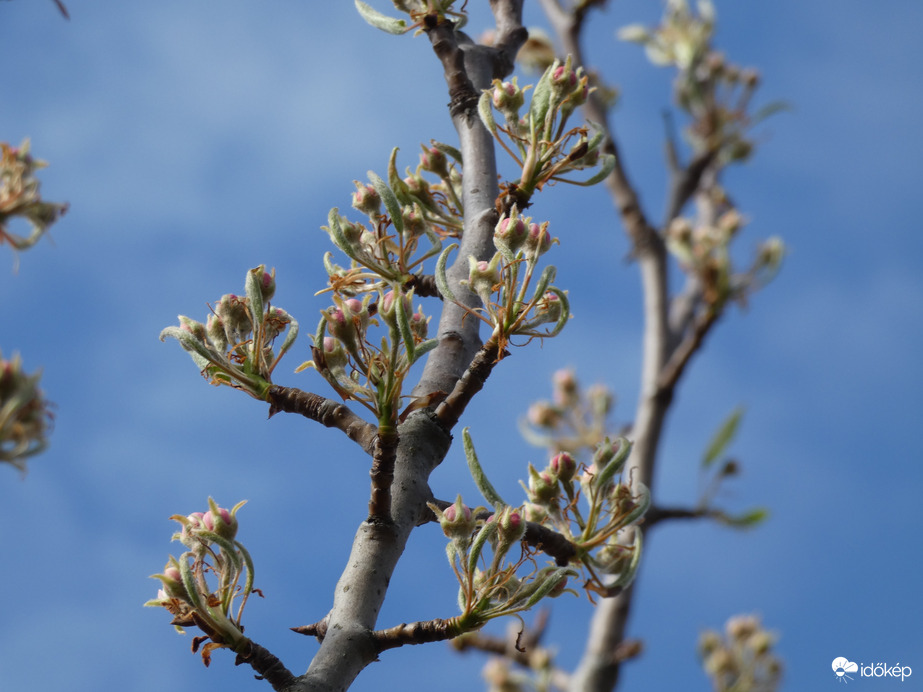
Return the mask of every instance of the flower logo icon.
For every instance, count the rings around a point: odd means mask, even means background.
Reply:
[[[837,657],[832,662],[832,668],[837,678],[838,682],[846,682],[853,679],[846,673],[854,673],[858,671],[858,665],[843,657]]]

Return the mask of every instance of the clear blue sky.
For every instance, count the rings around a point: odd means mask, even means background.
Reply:
[[[266,407],[238,393],[208,387],[175,343],[161,344],[156,336],[181,313],[202,319],[220,294],[242,291],[245,270],[261,263],[277,268],[277,303],[312,328],[321,307],[323,224],[331,206],[347,207],[353,179],[384,169],[392,146],[402,148],[401,165],[414,165],[420,140],[452,140],[444,82],[426,38],[389,37],[366,26],[347,3],[225,2],[69,3],[72,19],[64,22],[49,0],[0,2],[0,140],[32,139],[34,153],[52,164],[42,175],[46,198],[71,202],[71,211],[45,242],[21,256],[17,274],[9,249],[0,249],[0,349],[23,352],[27,369],[44,367],[44,389],[57,406],[51,450],[33,461],[27,479],[0,468],[0,690],[133,690],[270,689],[220,651],[207,671],[160,611],[142,608],[170,551],[171,514],[202,510],[209,494],[228,506],[246,498],[240,536],[257,561],[257,584],[266,596],[248,605],[247,632],[301,673],[317,644],[286,629],[322,618],[368,498],[368,460],[337,432],[281,415],[267,422]],[[923,5],[913,0],[752,3],[718,2],[720,45],[732,59],[763,70],[762,100],[785,99],[795,108],[764,125],[755,161],[728,174],[727,185],[751,223],[740,243],[745,252],[764,236],[782,234],[792,249],[780,277],[743,312],[732,310],[695,361],[671,416],[656,486],[664,504],[696,501],[696,464],[712,430],[740,403],[748,410],[734,451],[745,467],[722,500],[732,510],[768,505],[772,521],[748,534],[700,524],[666,526],[652,535],[630,633],[645,640],[645,655],[625,669],[625,689],[710,689],[695,657],[696,636],[739,612],[756,612],[777,633],[790,691],[833,688],[832,658],[909,665],[922,680],[920,440],[923,333],[923,238],[920,211]],[[532,400],[548,396],[550,373],[570,364],[584,383],[604,381],[619,393],[614,423],[630,421],[638,389],[639,303],[636,268],[623,260],[628,249],[604,191],[553,189],[533,207],[562,241],[554,257],[577,316],[558,340],[520,350],[503,363],[465,419],[495,483],[512,496],[528,462],[543,463],[542,453],[520,441],[515,422]],[[669,74],[646,65],[640,49],[614,41],[617,26],[657,20],[659,2],[624,0],[596,19],[589,56],[624,93],[614,124],[647,210],[658,219],[663,205],[662,110],[669,102]],[[455,614],[455,589],[437,528],[419,530],[395,579],[380,625]],[[478,689],[481,663],[438,644],[389,652],[358,679],[355,690],[395,689],[412,670],[410,689]],[[584,598],[556,601],[549,634],[567,667],[578,657],[590,608]],[[432,478],[437,495],[477,499],[457,448]],[[317,375],[290,371],[309,355],[303,338],[277,380],[327,394]],[[857,689],[893,689],[899,682],[856,680]],[[472,28],[485,26],[479,7]]]

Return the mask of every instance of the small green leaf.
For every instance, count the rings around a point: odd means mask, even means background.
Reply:
[[[457,243],[454,243],[443,250],[437,262],[435,270],[435,280],[439,291],[443,298],[450,301],[457,302],[454,294],[449,287],[448,280],[446,274],[446,266],[449,253],[454,249],[459,247]]]
[[[262,297],[261,286],[265,265],[261,265],[248,271],[245,281],[245,291],[248,299],[251,319],[255,332],[259,324],[260,326],[263,322],[263,301]]]
[[[479,98],[478,107],[478,111],[481,119],[484,125],[493,136],[497,137],[497,127],[493,117],[491,96],[489,91],[484,91]]]
[[[329,228],[336,246],[352,259],[358,259],[343,231],[339,220],[340,216],[338,212],[338,208],[333,207],[328,215]]]
[[[462,165],[462,154],[458,149],[447,144],[433,140],[432,142],[432,146],[441,152],[454,159],[458,164]]]
[[[408,28],[405,20],[390,17],[379,12],[361,0],[355,0],[355,6],[362,17],[369,25],[394,35],[401,35],[407,32]]]
[[[403,218],[400,204],[394,193],[380,177],[372,171],[368,171],[369,179],[380,196],[391,219],[395,229],[401,234],[403,233]]]
[[[737,407],[722,424],[711,440],[703,457],[702,468],[708,468],[722,455],[736,434],[739,423],[744,411],[743,407]]]
[[[503,508],[506,504],[494,488],[487,478],[478,460],[469,431],[467,426],[463,431],[463,445],[468,464],[469,469],[478,488],[487,501],[497,509]]]
[[[573,180],[565,178],[559,178],[555,175],[555,180],[579,186],[589,187],[595,185],[605,179],[612,171],[615,167],[616,160],[614,155],[608,154],[603,154],[599,160],[599,170],[591,177],[586,180],[582,181]]]
[[[560,66],[560,62],[556,60],[552,65],[548,67],[536,86],[532,94],[530,105],[530,116],[532,129],[540,131],[544,128],[544,122],[550,106],[552,94],[551,83],[551,76],[553,71]]]
[[[762,507],[758,507],[739,515],[728,515],[722,512],[717,520],[724,524],[736,528],[753,528],[762,523],[769,517],[769,513],[768,509]]]
[[[421,358],[421,357],[435,348],[439,344],[439,340],[434,338],[435,339],[429,339],[417,345],[414,350],[413,358],[409,360],[411,365]]]
[[[293,318],[289,318],[291,319],[286,336],[279,350],[278,358],[281,358],[289,349],[293,344],[298,334],[299,327],[298,322]]]
[[[394,147],[389,158],[388,171],[388,184],[400,203],[400,204],[405,205],[413,204],[413,200],[408,187],[401,177],[396,166],[396,158],[399,148]]]
[[[567,567],[558,567],[551,569],[543,579],[541,584],[530,596],[526,602],[522,607],[524,609],[530,609],[564,581],[571,577],[577,576],[579,572]]]
[[[599,471],[593,481],[594,486],[600,488],[605,487],[622,468],[628,457],[632,444],[625,437],[619,437],[615,440],[619,445],[617,450],[611,450],[613,444],[607,438],[599,447],[597,451],[594,455],[594,464],[597,457],[603,457],[610,451],[614,451],[612,457]],[[604,446],[608,446],[610,450],[606,450]]]
[[[498,530],[498,525],[497,521],[492,521],[484,524],[474,538],[468,557],[467,572],[473,576],[477,563],[485,544]]]
[[[532,302],[538,302],[544,295],[549,285],[554,279],[556,275],[556,268],[552,265],[548,265],[543,271],[533,293]]]

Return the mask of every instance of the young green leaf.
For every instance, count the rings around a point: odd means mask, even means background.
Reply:
[[[709,468],[724,452],[736,434],[739,423],[743,413],[743,407],[738,407],[727,418],[712,438],[707,448],[702,461],[702,468]]]

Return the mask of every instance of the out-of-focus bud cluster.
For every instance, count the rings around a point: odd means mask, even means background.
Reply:
[[[780,687],[783,666],[772,650],[776,637],[763,627],[758,617],[751,615],[739,615],[730,618],[726,623],[724,635],[714,630],[704,631],[699,639],[699,654],[705,671],[712,681],[714,689],[718,692],[728,692],[732,690],[744,692],[772,692]]]
[[[30,143],[27,138],[17,147],[12,147],[7,143],[0,143],[0,244],[7,242],[16,250],[26,249],[34,245],[54,222],[67,211],[68,205],[43,201],[40,192],[40,183],[35,176],[36,171],[47,166],[45,162],[33,158],[30,153]],[[10,222],[16,218],[24,219],[31,228],[27,235],[21,235],[10,230]]]
[[[755,147],[754,141],[745,135],[756,123],[783,108],[785,104],[773,103],[751,114],[749,110],[751,99],[760,82],[757,70],[735,66],[710,46],[717,14],[710,0],[699,0],[696,13],[691,10],[687,0],[669,0],[660,25],[651,29],[637,24],[624,27],[618,34],[621,39],[643,45],[651,62],[656,65],[677,67],[678,72],[674,87],[677,104],[693,118],[687,134],[696,155],[705,152],[715,153],[720,164],[749,159]]]
[[[298,323],[285,311],[269,304],[276,290],[275,271],[266,272],[264,264],[248,271],[245,284],[245,295],[226,294],[218,300],[204,324],[182,315],[178,317],[181,325],[165,328],[160,334],[161,341],[169,336],[177,339],[211,384],[226,385],[243,390],[258,399],[265,399],[271,380],[271,374],[284,354],[290,349],[298,334]],[[276,350],[275,341],[285,331],[285,336],[280,347]]]
[[[173,615],[172,623],[180,633],[183,627],[196,626],[205,634],[193,641],[193,652],[199,651],[200,645],[210,639],[201,649],[202,661],[208,666],[212,650],[219,648],[229,648],[238,653],[248,653],[249,640],[243,635],[242,614],[250,594],[259,592],[253,588],[253,565],[249,553],[236,538],[238,527],[237,512],[246,502],[240,502],[230,510],[218,506],[214,499],[208,498],[209,509],[204,512],[195,512],[187,516],[175,515],[170,518],[180,523],[181,529],[172,537],[189,549],[178,558],[171,556],[162,573],[151,575],[163,584],[156,597],[144,604],[150,607],[163,607]]]
[[[678,260],[684,270],[696,276],[702,289],[702,297],[706,305],[719,311],[727,302],[735,300],[745,302],[748,296],[770,281],[778,271],[785,253],[784,244],[780,238],[772,237],[761,244],[749,269],[740,273],[734,270],[730,249],[731,243],[746,222],[737,209],[724,203],[725,209],[712,224],[695,225],[686,217],[678,217],[671,222],[666,234],[666,243],[669,250]],[[723,192],[717,189],[716,194],[723,196]]]
[[[53,416],[50,410],[51,405],[44,397],[38,385],[41,376],[40,371],[30,375],[23,371],[21,358],[17,353],[10,359],[5,359],[0,352],[0,462],[10,463],[21,471],[25,471],[27,459],[47,448],[47,435],[50,431]]]
[[[556,271],[554,266],[547,266],[540,275],[536,272],[538,260],[558,241],[548,231],[548,223],[533,223],[531,217],[523,217],[514,204],[510,213],[501,217],[494,230],[494,245],[498,250],[488,262],[469,257],[469,277],[461,282],[480,298],[482,307],[474,311],[460,304],[464,309],[490,326],[494,338],[503,350],[512,336],[525,336],[531,338],[544,338],[557,336],[570,318],[569,304],[566,292],[552,284]],[[448,282],[446,271],[448,253],[457,247],[454,243],[442,253],[436,269],[436,283],[443,295],[450,300],[456,300]]]
[[[597,131],[591,134],[587,127],[566,128],[568,119],[575,109],[584,104],[592,89],[589,77],[581,67],[574,69],[570,55],[563,64],[558,59],[549,64],[532,92],[528,109],[524,114],[525,94],[530,87],[520,88],[515,79],[509,83],[494,79],[492,88],[484,91],[479,102],[479,113],[484,124],[521,169],[520,179],[503,186],[502,207],[508,209],[515,203],[524,208],[535,191],[552,181],[561,180],[582,185],[592,185],[604,179],[614,167],[614,157],[602,153],[603,134]],[[568,176],[573,172],[592,167],[599,169],[589,179],[580,181]],[[493,108],[503,116],[505,124],[502,128],[494,119]]]
[[[554,452],[566,451],[575,456],[598,445],[606,435],[607,419],[614,406],[615,398],[611,391],[601,384],[594,385],[583,391],[572,369],[563,369],[554,373],[552,378],[553,392],[551,401],[538,401],[531,405],[524,420],[520,424],[522,434],[531,444],[548,448]]]

